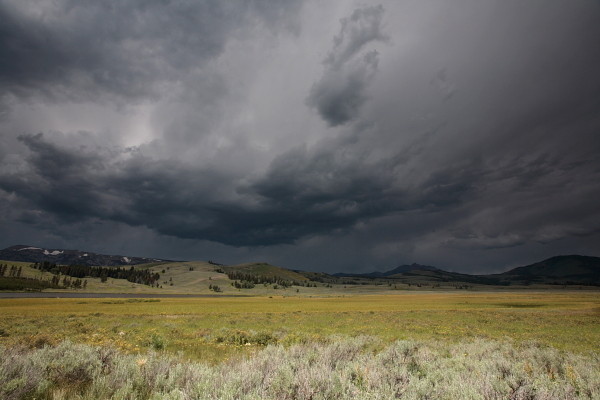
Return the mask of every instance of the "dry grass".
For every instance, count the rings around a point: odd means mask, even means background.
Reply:
[[[358,296],[331,298],[285,298],[281,297],[233,298],[105,299],[0,299],[0,342],[9,345],[43,342],[56,343],[66,339],[96,345],[111,345],[128,352],[140,352],[159,347],[173,354],[181,352],[190,359],[218,362],[256,351],[263,344],[256,337],[269,337],[268,343],[292,344],[326,340],[331,335],[367,335],[379,338],[386,344],[399,339],[456,342],[469,338],[487,338],[518,343],[533,340],[561,349],[577,352],[595,351],[600,340],[600,297],[594,293],[490,293],[474,294],[424,293],[389,296]]]

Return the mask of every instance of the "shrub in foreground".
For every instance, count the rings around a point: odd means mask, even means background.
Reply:
[[[361,337],[321,343],[304,344],[287,347],[269,346],[252,358],[213,366],[183,361],[163,354],[127,355],[110,348],[89,346],[64,342],[55,347],[47,346],[40,349],[0,348],[0,398],[9,400],[37,398],[54,399],[327,399],[591,399],[600,399],[600,358],[598,354],[576,355],[533,344],[514,345],[494,341],[480,340],[456,344],[427,343],[399,341],[373,354],[372,338]]]

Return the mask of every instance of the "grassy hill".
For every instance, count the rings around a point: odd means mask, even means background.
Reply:
[[[263,263],[252,263],[229,266],[220,266],[202,261],[190,261],[188,262],[172,262],[159,264],[155,263],[136,265],[134,269],[147,269],[160,275],[158,288],[131,282],[124,279],[118,279],[108,278],[105,283],[99,278],[87,277],[83,280],[87,281],[86,288],[76,289],[71,288],[65,289],[50,288],[45,290],[55,292],[122,293],[149,294],[187,294],[242,295],[254,296],[275,295],[328,296],[336,293],[334,289],[323,283],[312,282],[310,287],[305,287],[311,280],[293,271]],[[33,268],[32,264],[23,262],[4,261],[0,260],[0,264],[21,267],[21,279],[7,278],[4,287],[0,279],[0,290],[11,291],[28,290],[43,290],[43,286],[26,280],[37,279],[41,281],[50,281],[55,274]],[[259,276],[299,283],[300,286],[285,287],[280,284],[258,284],[252,289],[241,289],[234,287],[235,280],[228,277],[224,270],[231,272],[242,272]]]

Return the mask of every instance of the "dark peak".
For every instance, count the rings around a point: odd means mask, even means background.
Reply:
[[[532,264],[515,268],[498,275],[503,277],[534,280],[538,281],[547,280],[552,280],[564,282],[595,284],[600,282],[600,258],[598,257],[575,255],[562,255],[549,258],[539,262]]]
[[[424,271],[440,271],[440,269],[436,267],[424,265],[416,263],[413,263],[409,265],[402,265],[383,273],[384,275],[385,276],[394,274],[407,272],[419,270]]]
[[[393,269],[384,272],[376,271],[368,273],[358,273],[354,274],[348,273],[337,273],[332,275],[342,277],[346,276],[367,277],[376,278],[381,277],[387,277],[393,275],[411,272],[414,271],[443,271],[436,267],[418,264],[419,263],[413,263],[411,264],[401,265]]]

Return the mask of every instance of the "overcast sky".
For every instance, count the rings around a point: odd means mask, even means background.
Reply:
[[[497,272],[559,254],[600,255],[600,2],[596,0],[400,0],[396,1],[144,0],[0,0],[0,247],[21,244],[160,258],[212,260],[227,263],[263,261],[286,267],[333,272],[385,270],[414,261],[462,272]]]

